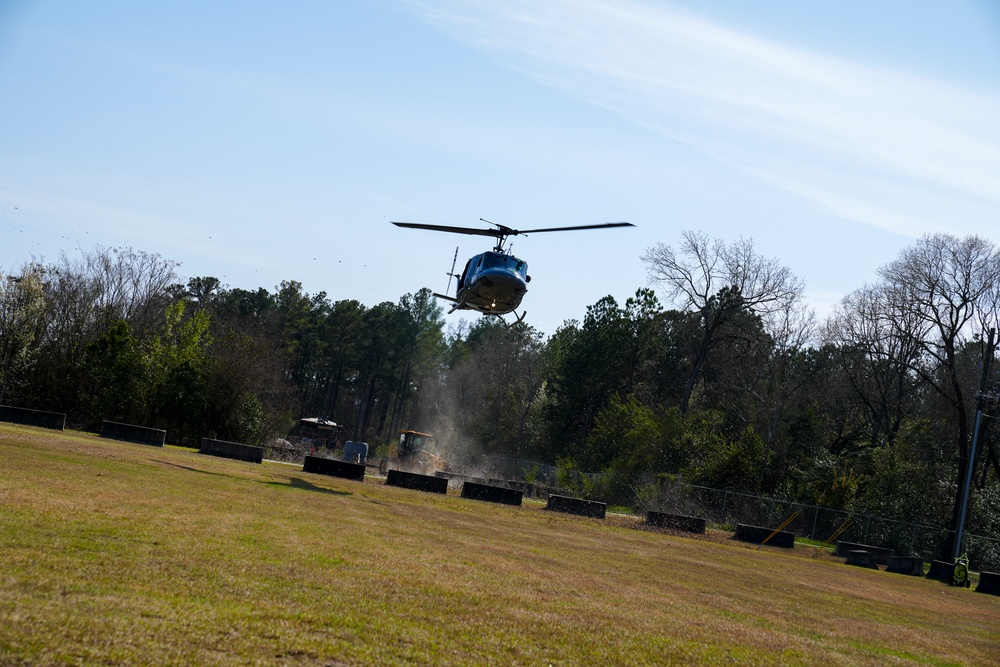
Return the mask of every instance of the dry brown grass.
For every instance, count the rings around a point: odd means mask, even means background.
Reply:
[[[0,664],[294,664],[755,665],[1000,665],[1000,599],[920,579],[849,567],[835,559],[811,558],[813,550],[754,549],[725,538],[701,539],[637,530],[625,519],[594,520],[548,513],[535,503],[513,508],[383,486],[377,479],[359,483],[303,473],[299,468],[275,464],[256,465],[203,456],[186,450],[125,444],[84,435],[0,425]]]

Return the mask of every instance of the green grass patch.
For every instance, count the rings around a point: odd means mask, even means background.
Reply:
[[[824,548],[832,551],[835,545],[831,545],[819,540],[802,537],[796,537],[795,542],[796,544],[800,544],[804,546],[819,548]]]
[[[991,665],[1000,657],[1000,599],[926,580],[849,567],[812,549],[756,549],[716,535],[694,538],[633,529],[637,519],[617,516],[604,521],[547,512],[537,502],[512,507],[384,486],[378,479],[355,482],[305,473],[292,466],[231,461],[176,448],[152,448],[87,436],[0,425],[0,664],[274,665],[694,665]]]

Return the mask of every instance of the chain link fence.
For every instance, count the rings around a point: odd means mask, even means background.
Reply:
[[[926,561],[939,558],[943,552],[949,537],[950,529],[854,512],[792,502],[748,494],[687,484],[682,482],[673,482],[661,488],[649,509],[700,517],[717,526],[731,528],[738,523],[774,528],[797,512],[799,516],[786,528],[797,536],[826,543],[839,531],[836,540],[866,544],[893,549],[898,555],[919,557]],[[964,541],[964,551],[968,554],[972,567],[977,570],[1000,571],[1000,538],[975,535],[967,535]]]
[[[944,551],[950,529],[896,520],[862,513],[792,502],[726,490],[692,485],[678,480],[661,483],[651,497],[636,497],[635,509],[654,510],[706,519],[708,523],[720,528],[733,529],[737,523],[775,528],[797,511],[799,516],[786,528],[798,537],[826,543],[839,530],[836,540],[865,544],[893,549],[897,555],[918,557],[926,561],[938,559]],[[599,489],[607,476],[603,473],[581,473],[519,459],[498,458],[493,467],[502,479],[516,480],[554,489],[567,488],[574,490],[585,488]],[[964,552],[969,556],[971,568],[981,571],[1000,572],[1000,538],[967,534],[964,538]]]

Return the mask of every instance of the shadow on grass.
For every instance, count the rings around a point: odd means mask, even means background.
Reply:
[[[288,482],[270,481],[262,481],[261,483],[269,486],[281,488],[292,488],[329,494],[345,496],[352,495],[352,492],[341,491],[329,489],[317,486],[301,478],[291,477]]]
[[[209,471],[160,460],[152,459],[152,461],[177,468],[200,473],[208,475],[225,477],[226,478],[241,479],[243,478],[228,474]]]
[[[317,486],[303,479],[295,477],[290,477],[287,482],[279,481],[261,481],[260,483],[270,486],[281,488],[292,488],[336,495],[352,495],[351,492],[333,490]],[[216,472],[209,471],[160,460],[154,459],[155,462],[181,469],[209,475],[235,479],[246,479],[245,477]]]

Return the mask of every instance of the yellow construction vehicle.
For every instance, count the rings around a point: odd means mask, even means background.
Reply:
[[[445,471],[447,466],[444,460],[440,455],[434,436],[430,434],[409,430],[402,430],[397,443],[391,444],[388,456],[384,458],[380,466],[380,470],[384,475],[390,468],[425,474],[433,474],[438,471]]]

